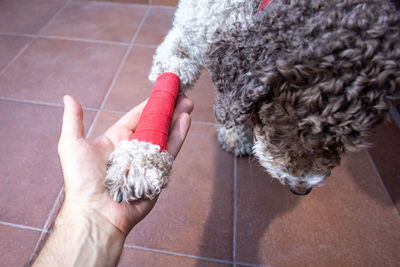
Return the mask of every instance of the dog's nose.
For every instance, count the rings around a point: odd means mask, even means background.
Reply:
[[[290,191],[296,195],[306,195],[310,193],[312,189],[312,187],[307,188],[306,187],[304,191],[296,190],[289,186],[287,186]]]

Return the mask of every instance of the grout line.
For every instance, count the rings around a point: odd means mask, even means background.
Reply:
[[[0,71],[0,76],[2,76],[5,72],[19,57],[27,48],[33,41],[36,38],[32,38],[17,54],[17,55],[13,57],[13,59],[9,62],[8,63],[3,69],[3,70]]]
[[[125,115],[127,112],[120,111],[114,110],[103,109],[102,112],[115,113],[116,114]]]
[[[106,0],[108,1],[100,0],[94,0],[89,2],[86,0],[69,0],[69,2],[85,4],[104,5],[119,5],[123,6],[125,5],[141,7],[145,7],[150,6],[147,4],[134,3],[117,1]]]
[[[133,46],[133,44],[136,38],[141,30],[150,10],[150,7],[147,7],[147,8],[138,27],[137,31],[136,31],[124,56],[110,85],[102,102],[100,107],[95,116],[93,122],[88,131],[88,136],[89,136],[93,129],[93,127],[105,105],[106,102],[116,81],[121,71],[130,52]]]
[[[41,101],[31,100],[18,99],[6,97],[0,97],[0,100],[15,102],[20,103],[30,104],[41,105],[46,106],[63,108],[64,106],[63,104],[59,104],[50,102],[45,102]],[[86,107],[82,107],[83,110],[94,111],[98,111],[98,109],[94,108]]]
[[[137,44],[132,45],[138,47],[151,48],[155,49],[159,47],[157,45],[153,45],[139,44],[135,43]]]
[[[22,49],[19,52],[7,65],[0,73],[0,76],[8,69],[11,64],[15,62],[18,58],[36,38],[38,36],[39,36],[42,31],[64,10],[69,3],[71,1],[67,1],[53,16],[38,32]],[[31,260],[34,254],[36,249],[39,244],[41,239],[45,232],[47,233],[45,227],[41,230],[41,234],[30,257],[28,263]],[[56,199],[55,205],[54,203],[53,208],[47,220],[46,219],[46,224],[49,219],[57,201]]]
[[[237,215],[237,157],[233,156],[233,201],[233,248],[233,266],[235,267],[236,265],[236,238],[237,227],[236,223]]]
[[[128,42],[124,42],[110,41],[105,40],[91,39],[75,37],[66,36],[46,35],[35,35],[31,34],[15,33],[0,32],[0,35],[7,36],[23,37],[30,38],[40,38],[44,39],[61,40],[92,43],[99,44],[106,44],[124,46],[128,46],[132,45]],[[133,46],[138,47],[150,48],[155,49],[159,46],[157,45],[139,44],[135,43],[137,44],[133,44]]]
[[[63,106],[65,105],[56,103],[40,101],[33,100],[19,99],[7,97],[0,97],[0,100],[7,101],[15,102],[19,103],[30,104],[46,106],[61,108],[65,107]],[[109,109],[105,109],[86,107],[82,107],[84,111],[88,111],[103,112],[113,113],[123,115],[127,113],[128,112]],[[190,123],[195,124],[211,126],[216,126],[217,124],[215,123],[203,121],[193,121]]]
[[[175,6],[159,4],[154,4],[153,5],[152,0],[147,0],[150,1],[146,4],[133,3],[123,2],[107,1],[97,0],[93,0],[95,1],[90,1],[91,4],[110,5],[122,5],[141,6],[157,7],[174,9],[178,8]],[[88,3],[88,1],[80,0],[75,0],[74,3]],[[73,0],[67,0],[70,2]]]
[[[63,7],[60,8],[46,24],[40,29],[38,33],[33,36],[32,37],[32,38],[17,54],[3,69],[0,73],[0,75],[1,77],[8,68],[9,68],[30,45],[43,30],[45,28],[64,10],[69,3],[69,1],[65,3]]]
[[[383,187],[386,193],[389,200],[392,204],[393,209],[394,209],[399,217],[400,219],[400,213],[397,209],[394,202],[393,201],[387,189],[379,172],[375,164],[375,163],[372,158],[368,149],[365,149],[366,152],[370,162],[372,164],[373,168],[379,179],[381,184]]]
[[[41,240],[43,236],[47,232],[46,228],[48,224],[58,202],[61,196],[64,189],[64,185],[63,184],[56,199],[51,210],[43,228],[40,236],[29,258],[28,262],[29,264],[32,260],[40,244]],[[42,28],[37,34],[35,38],[30,41],[30,43],[38,36],[40,36],[41,32],[61,13],[70,3],[72,1],[68,0],[65,4]],[[44,103],[39,103],[42,104]]]
[[[44,225],[38,240],[27,262],[31,262],[41,242],[43,236],[48,232],[46,229],[50,221],[50,219],[54,212],[57,204],[62,194],[64,187],[64,185],[63,185],[60,190],[58,195],[55,201],[47,219]]]
[[[63,184],[55,201],[47,219],[44,226],[43,227],[42,232],[37,242],[29,259],[28,262],[29,263],[32,261],[35,254],[41,242],[43,235],[49,231],[46,230],[46,226],[47,227],[51,217],[54,213],[55,209],[56,206],[61,197],[62,193],[64,190],[64,184]],[[93,127],[95,120],[93,120],[91,124],[90,129]],[[85,139],[87,139],[89,135],[89,131],[88,131],[85,136]]]
[[[32,230],[41,232],[42,230],[42,229],[34,227],[18,224],[12,223],[1,221],[0,222],[1,225],[11,226],[9,227],[19,228],[27,230]]]
[[[39,101],[31,100],[23,100],[7,97],[0,97],[0,100],[10,101],[15,102],[29,104],[34,104],[47,106],[56,107],[63,107],[63,105],[55,103]]]
[[[140,246],[132,245],[125,244],[124,247],[127,248],[132,248],[145,251],[156,252],[164,254],[172,255],[177,256],[186,257],[190,258],[197,259],[205,260],[214,262],[223,263],[232,264],[232,261],[219,259],[211,258],[207,257],[197,256],[194,255],[181,253],[163,250],[150,248]]]
[[[159,4],[160,5],[154,4],[149,5],[152,7],[166,8],[171,9],[177,9],[178,6],[165,5]]]
[[[242,262],[238,262],[236,263],[244,266],[257,267],[264,266],[266,265],[259,265],[247,263]],[[270,265],[268,265],[268,267],[273,267]]]
[[[42,27],[36,35],[37,36],[39,36],[48,25],[52,22],[53,22],[54,19],[67,7],[70,2],[71,1],[67,1],[63,7],[58,11],[56,13],[46,24]]]
[[[67,37],[51,35],[39,35],[35,37],[46,39],[63,40],[73,41],[84,42],[100,44],[107,44],[124,46],[128,46],[130,45],[129,43],[112,41],[101,40],[91,39],[82,38],[74,37]]]
[[[13,59],[9,62],[8,63],[3,69],[3,70],[0,71],[0,76],[2,76],[7,69],[16,61],[19,57],[27,48],[32,42],[34,39],[33,37],[17,54]]]
[[[133,45],[137,37],[143,26],[145,21],[147,18],[150,11],[150,10],[151,7],[149,5],[146,9],[145,14],[144,14],[142,19],[135,34],[134,35],[130,43],[131,47]]]
[[[61,197],[62,193],[64,189],[64,185],[63,184],[60,190],[56,199],[55,203],[54,203],[49,216],[48,217],[43,228],[43,230],[47,230],[46,229],[49,223],[51,216],[54,212],[57,204]]]
[[[103,108],[113,86],[123,66],[137,36],[140,31],[149,12],[151,6],[148,6],[139,26],[130,43],[117,42],[107,41],[68,37],[52,36],[45,36],[41,35],[41,32],[65,9],[67,5],[71,3],[71,0],[68,0],[63,7],[61,7],[45,25],[41,29],[36,35],[7,33],[0,33],[4,35],[19,36],[32,38],[3,69],[0,73],[0,76],[9,68],[30,45],[36,38],[42,38],[62,40],[68,40],[105,44],[122,45],[127,45],[128,48],[122,61],[107,92],[99,109],[89,108],[84,108],[84,109],[97,111],[96,115],[86,135],[86,139],[90,135],[96,120],[100,112]],[[44,234],[48,232],[46,229],[55,210],[57,204],[61,196],[64,189],[64,184],[60,190],[46,221],[42,229],[0,221],[0,224],[18,228],[40,231],[41,233],[39,238],[28,261],[31,262]],[[63,105],[59,104],[28,100],[17,100],[17,99],[1,97],[0,99],[3,100],[18,102],[43,105],[57,107],[63,107]]]
[[[23,37],[32,38],[36,37],[36,35],[34,34],[17,33],[11,32],[0,32],[0,35],[9,36]]]
[[[192,123],[196,124],[200,124],[203,125],[212,126],[216,127],[217,125],[216,123],[201,121],[193,121],[190,123],[194,124]]]

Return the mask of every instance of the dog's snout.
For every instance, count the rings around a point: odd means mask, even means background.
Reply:
[[[289,186],[287,186],[290,191],[296,195],[306,195],[310,193],[312,189],[312,187],[306,188],[299,190],[301,189],[295,189]]]

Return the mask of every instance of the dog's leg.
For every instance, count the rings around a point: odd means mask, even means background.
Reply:
[[[181,91],[185,92],[198,79],[203,63],[203,54],[207,45],[205,35],[200,33],[205,31],[206,24],[205,22],[207,18],[203,16],[197,16],[196,9],[198,5],[197,1],[183,0],[179,3],[175,16],[172,29],[171,29],[161,45],[157,48],[149,78],[154,83],[158,76],[166,72],[172,72],[178,75],[181,81]]]
[[[238,104],[232,95],[218,92],[217,95],[214,107],[215,117],[218,123],[217,128],[217,135],[218,141],[223,149],[228,152],[232,153],[236,156],[243,156],[250,155],[252,151],[253,141],[253,130],[248,118],[251,115],[246,115],[240,114],[238,107],[237,109]]]
[[[217,125],[217,135],[218,141],[224,150],[233,154],[240,157],[250,155],[252,151],[253,141],[253,134],[251,125],[242,124],[242,125],[235,126],[229,129],[222,125]]]
[[[192,40],[188,39],[179,27],[174,27],[169,33],[163,43],[158,48],[154,57],[153,64],[149,78],[154,83],[158,76],[169,71],[176,74],[181,78],[181,91],[185,92],[198,79],[203,63],[201,50],[198,46],[201,44],[192,44]]]
[[[154,82],[160,74],[167,72],[172,72],[178,75],[181,80],[181,91],[185,91],[192,86],[199,76],[204,63],[204,55],[213,39],[216,31],[228,31],[235,25],[246,25],[252,21],[253,15],[257,1],[237,0],[233,1],[197,0],[181,0],[176,11],[173,26],[163,42],[157,49],[154,59],[149,79]]]

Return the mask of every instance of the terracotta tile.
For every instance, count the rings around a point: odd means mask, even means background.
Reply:
[[[156,206],[147,218],[139,224],[128,237],[126,244],[130,244],[206,257],[212,257],[220,259],[231,260],[232,254],[232,172],[233,168],[231,155],[221,151],[216,143],[214,127],[193,124],[184,145],[174,164],[173,175],[167,189],[162,193]],[[96,122],[92,132],[91,138],[101,134],[121,117],[122,115],[108,112],[102,112]]]
[[[193,88],[188,91],[187,94],[188,98],[192,100],[194,104],[194,109],[191,115],[193,121],[197,121],[210,122],[215,123],[214,110],[213,104],[214,104],[216,95],[213,83],[210,75],[206,69],[203,69],[202,73],[199,79],[195,84]]]
[[[180,0],[152,0],[152,4],[155,5],[162,5],[173,6],[177,6],[179,1]]]
[[[164,190],[152,212],[140,223],[136,226],[128,237],[126,243],[145,247],[226,260],[232,260],[233,204],[233,160],[231,155],[222,151],[216,143],[215,131],[213,127],[194,124],[179,155],[174,164],[173,174],[168,188]]]
[[[42,228],[47,218],[62,185],[62,175],[57,153],[57,146],[62,120],[62,108],[3,101],[0,101],[0,137],[1,141],[0,150],[0,220],[8,222]],[[94,116],[94,112],[85,112],[85,124],[87,128]]]
[[[31,39],[31,38],[12,36],[0,36],[0,73],[6,66],[19,52]]]
[[[24,52],[4,73],[0,78],[0,96],[20,99],[42,101],[56,103],[62,103],[62,96],[66,94],[70,94],[76,97],[80,101],[83,106],[98,108],[100,105],[109,87],[122,59],[127,47],[103,44],[97,44],[82,42],[42,39],[39,38],[33,41],[32,43]]]
[[[130,43],[139,25],[146,10],[146,6],[93,2],[72,2],[42,31],[42,35],[48,35],[72,37]]]
[[[74,1],[93,1],[110,2],[123,3],[140,4],[149,4],[149,0],[71,0]]]
[[[50,233],[51,232],[54,226],[54,223],[56,218],[61,210],[62,206],[63,202],[64,204],[65,195],[65,191],[63,190],[60,196],[60,197],[55,204],[53,212],[51,215],[51,216],[46,227],[46,231],[47,229]],[[43,237],[46,238],[46,237],[47,236]]]
[[[52,231],[54,227],[55,220],[57,216],[61,209],[63,201],[64,201],[64,190],[59,200],[57,202],[55,206],[54,211],[49,220],[48,224],[46,228],[47,232],[41,237],[38,245],[35,251],[32,251],[33,254],[31,259],[28,263],[28,266],[31,266],[36,259],[45,244],[50,236]]]
[[[4,225],[0,225],[0,251],[2,252],[0,255],[0,261],[2,266],[24,266],[29,258],[36,243],[40,235],[40,232],[36,231],[17,228]]]
[[[32,2],[65,2],[69,0],[67,0],[29,0]],[[27,1],[25,0],[15,0],[18,1]]]
[[[105,105],[105,109],[126,112],[150,96],[153,85],[147,78],[150,71],[155,49],[151,48],[134,46],[131,51],[114,85]],[[215,122],[214,115],[213,106],[215,95],[214,87],[210,76],[206,70],[204,69],[201,76],[192,89],[187,92],[187,96],[193,101],[195,107],[191,116],[193,121]]]
[[[154,48],[139,47],[133,46],[116,81],[105,105],[105,109],[111,110],[122,111],[126,112],[150,96],[151,90],[153,85],[147,78],[151,68],[152,60],[155,50]]]
[[[131,248],[124,248],[118,267],[127,267],[138,266],[142,267],[165,266],[178,266],[187,267],[192,266],[217,267],[232,266],[229,264],[227,264],[191,258],[181,256],[177,256],[160,253],[149,251],[145,251],[137,249]]]
[[[101,135],[124,115],[120,114],[102,111],[99,115],[94,125],[89,137],[91,139],[93,139]]]
[[[370,141],[373,145],[368,150],[373,161],[394,204],[399,212],[400,213],[400,137],[400,130],[395,121],[393,120],[390,122],[386,122],[381,125],[375,130],[375,134],[371,136]]]
[[[174,8],[166,7],[160,7],[152,6],[146,19],[141,30],[138,35],[135,41],[135,44],[154,45],[159,45],[163,40],[166,35],[172,26],[173,17],[175,10]]]
[[[38,33],[41,28],[46,25],[56,13],[64,4],[62,1],[38,2],[34,2],[27,0],[2,0],[0,3],[0,32],[34,34]]]
[[[396,266],[400,261],[400,219],[372,166],[365,151],[349,154],[344,157],[340,167],[335,169],[324,187],[316,188],[307,196],[295,196],[276,181],[271,182],[271,178],[255,163],[249,163],[248,159],[238,159],[237,188],[238,192],[237,243],[237,257],[238,261],[256,264],[269,264],[275,266],[347,266],[351,265],[366,266]]]

